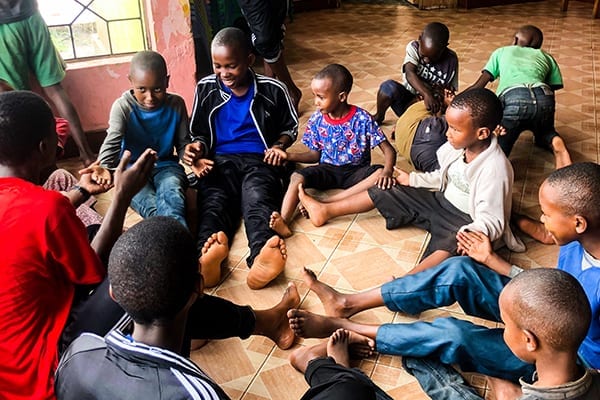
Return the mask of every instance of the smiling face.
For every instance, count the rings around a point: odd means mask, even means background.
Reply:
[[[213,46],[212,51],[213,70],[219,80],[234,93],[239,96],[245,94],[250,82],[249,68],[252,64],[254,60],[253,54],[244,55],[244,52],[237,48],[223,45],[219,46]]]
[[[469,147],[478,141],[478,130],[473,125],[473,120],[468,110],[449,106],[446,112],[446,119],[448,123],[448,128],[446,135],[449,143],[456,149],[467,148]]]
[[[559,197],[557,191],[557,189],[544,182],[540,188],[539,193],[539,200],[542,212],[540,220],[544,225],[546,229],[551,235],[557,245],[563,245],[577,239],[578,234],[576,228],[578,223],[577,216],[571,215],[567,215],[556,201]]]
[[[133,88],[133,94],[138,103],[144,107],[151,110],[160,107],[164,102],[166,98],[169,76],[156,73],[155,71],[139,68],[134,68],[129,77],[129,78]]]

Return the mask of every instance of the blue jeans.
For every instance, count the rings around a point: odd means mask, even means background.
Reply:
[[[554,93],[549,86],[541,86],[537,87],[517,87],[504,92],[499,98],[503,106],[503,117],[501,123],[506,130],[506,134],[498,138],[499,145],[507,156],[509,155],[515,142],[523,131],[527,130],[531,130],[534,135],[535,144],[545,149],[552,150],[551,143],[553,138],[558,135],[554,127],[555,99]]]
[[[457,399],[466,400],[482,400],[483,398],[477,394],[474,388],[470,387],[464,380],[461,374],[452,367],[442,363],[435,359],[429,358],[422,358],[402,357],[402,365],[405,370],[416,378],[424,392],[433,400],[453,400]]]
[[[427,357],[435,358],[446,364],[457,364],[463,371],[476,372],[517,382],[520,376],[530,376],[534,370],[533,366],[525,363],[514,356],[504,341],[502,328],[492,329],[459,319],[448,317],[436,319],[432,322],[419,321],[408,324],[384,324],[378,330],[376,340],[377,350],[382,353],[422,358]],[[496,273],[483,265],[478,264],[468,257],[451,257],[435,267],[414,275],[405,276],[383,285],[381,291],[385,304],[390,310],[411,314],[417,314],[423,311],[449,305],[458,302],[466,314],[494,321],[501,321],[498,303],[499,293],[510,279]]]
[[[179,165],[173,164],[154,168],[148,182],[133,198],[130,206],[144,218],[150,217],[156,215],[173,217],[187,228],[187,223],[185,217],[185,192],[188,182],[183,168]]]

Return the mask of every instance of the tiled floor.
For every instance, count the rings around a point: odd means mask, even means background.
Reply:
[[[541,2],[468,10],[440,10],[420,11],[402,2],[387,1],[383,4],[345,2],[340,9],[299,13],[288,27],[286,57],[296,83],[303,91],[301,129],[314,108],[309,87],[311,77],[327,63],[335,62],[347,65],[356,80],[349,100],[373,112],[375,104],[375,95],[380,82],[388,78],[399,79],[406,42],[417,37],[425,24],[432,21],[441,21],[447,24],[451,33],[450,45],[458,54],[460,61],[460,87],[464,88],[475,80],[493,49],[510,43],[515,27],[531,22],[543,29],[545,36],[543,48],[555,56],[562,70],[566,88],[557,94],[557,129],[563,135],[575,161],[598,161],[597,90],[594,85],[600,74],[600,56],[596,44],[600,37],[600,22],[591,19],[592,4],[571,1],[569,13],[559,13],[559,0]],[[306,266],[314,270],[322,280],[345,292],[360,291],[381,284],[392,276],[401,276],[414,265],[427,237],[425,232],[409,227],[392,231],[385,230],[383,219],[375,211],[336,219],[317,229],[304,219],[297,219],[293,226],[294,235],[286,241],[289,255],[285,272],[269,287],[256,292],[246,288],[245,279],[248,270],[244,261],[248,251],[243,229],[237,234],[227,265],[227,275],[221,285],[211,290],[213,294],[261,309],[275,304],[289,281],[296,282],[302,298],[302,307],[317,312],[323,312],[319,299],[307,290],[300,279],[301,268]],[[289,351],[281,351],[269,340],[256,336],[243,341],[237,338],[211,342],[193,353],[192,358],[235,399],[297,399],[308,388],[302,376],[288,364]],[[537,192],[540,182],[554,168],[552,156],[533,146],[530,134],[524,133],[511,155],[516,177],[514,197],[515,210],[538,217]],[[377,355],[356,364],[395,399],[427,399],[413,378],[402,370],[399,357]],[[527,253],[506,255],[515,263],[526,267],[553,266],[557,252],[556,246],[545,246],[529,241]],[[412,320],[382,308],[356,315],[359,321],[377,323]],[[464,316],[457,306],[423,313],[420,318],[428,320],[441,315]],[[472,384],[484,391],[486,382],[481,376],[471,376]],[[390,110],[383,127],[388,134],[395,121]],[[103,211],[109,202],[104,197],[97,206]],[[313,340],[299,340],[297,346],[317,343]],[[374,157],[375,163],[383,160],[378,149]],[[130,225],[137,220],[133,214],[127,218]],[[399,159],[398,166],[407,166],[406,161]],[[486,392],[488,399],[494,395]]]

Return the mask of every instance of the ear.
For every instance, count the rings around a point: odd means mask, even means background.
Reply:
[[[578,234],[583,234],[587,229],[587,219],[580,215],[576,215],[574,216],[575,222],[575,229]]]
[[[253,66],[255,62],[256,58],[255,54],[251,52],[248,56],[248,64],[249,66]]]
[[[477,130],[477,136],[478,140],[485,140],[490,136],[491,132],[487,127],[482,127]]]
[[[526,345],[526,350],[529,352],[534,352],[538,350],[539,346],[539,341],[536,335],[532,332],[524,328],[521,332]]]
[[[167,75],[165,79],[165,88],[168,88],[169,86],[170,79],[170,75]]]
[[[347,92],[343,91],[338,94],[338,95],[340,102],[344,103],[345,102],[347,101],[348,96]]]
[[[112,300],[116,302],[117,302],[114,296],[113,292],[112,285],[109,284],[109,295]]]

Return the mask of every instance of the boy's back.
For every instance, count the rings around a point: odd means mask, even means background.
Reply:
[[[173,352],[160,348],[133,341],[127,336],[118,331],[112,331],[104,338],[90,334],[84,334],[74,341],[62,358],[57,373],[56,393],[59,399],[130,399],[134,398],[147,399],[168,399],[191,398],[205,400],[228,399],[227,395],[191,361]],[[98,384],[103,381],[108,384]]]
[[[501,94],[508,88],[518,85],[532,85],[545,83],[551,86],[563,86],[562,77],[558,65],[552,56],[540,49],[515,45],[500,48],[494,51],[484,69],[490,73],[494,79],[500,77],[496,93]]]

